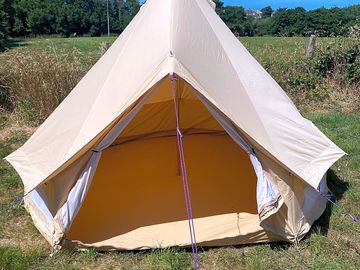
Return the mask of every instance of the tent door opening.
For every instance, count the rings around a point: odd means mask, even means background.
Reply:
[[[131,249],[172,246],[190,246],[188,220],[184,200],[182,180],[179,174],[179,162],[176,138],[176,127],[173,98],[170,89],[170,80],[164,80],[159,88],[145,103],[140,110],[113,143],[103,151],[92,182],[83,204],[73,222],[67,236],[68,239],[92,245],[108,245],[118,248]],[[257,234],[260,240],[267,235],[259,224],[256,199],[256,175],[247,153],[237,145],[197,97],[188,83],[179,78],[176,84],[178,96],[180,126],[182,130],[185,157],[195,225],[197,242],[204,246],[223,244],[239,244],[247,242]]]

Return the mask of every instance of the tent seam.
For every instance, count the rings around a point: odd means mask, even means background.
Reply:
[[[226,49],[224,48],[225,55],[228,62],[229,62],[232,69],[236,77],[240,83],[243,89],[244,88],[245,90],[244,84],[238,74],[238,73],[234,67],[233,63],[229,57]],[[206,16],[201,12],[202,17],[208,22],[208,24],[210,27],[219,44],[221,44],[221,42],[219,38],[213,28],[212,25]],[[271,140],[267,130],[265,126],[259,117],[257,117],[263,128],[266,133],[266,137],[267,137],[269,143],[276,149],[276,147],[274,147],[273,143]],[[252,102],[249,102],[249,103],[255,112],[258,112],[254,106],[253,106]],[[203,11],[197,0],[195,2],[200,10]],[[250,101],[252,101],[250,97],[247,95],[246,95],[249,100]],[[226,113],[227,115],[231,115],[230,113]],[[249,135],[250,137],[254,139],[250,134]],[[266,149],[263,145],[261,146],[265,149]],[[241,130],[243,130],[242,127]]]

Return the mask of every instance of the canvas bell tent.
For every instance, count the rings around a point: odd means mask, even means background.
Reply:
[[[52,246],[90,246],[102,249],[137,249],[174,246],[190,246],[189,219],[193,220],[197,244],[205,246],[265,242],[283,240],[295,243],[309,231],[311,224],[324,212],[326,201],[318,194],[327,190],[324,176],[328,168],[345,153],[335,145],[309,121],[303,118],[281,88],[250,54],[220,19],[206,0],[148,0],[126,29],[106,53],[91,69],[67,97],[21,148],[6,157],[22,178],[25,189],[25,205],[38,229]]]

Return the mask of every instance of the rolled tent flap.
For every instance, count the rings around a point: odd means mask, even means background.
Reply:
[[[90,186],[99,161],[101,156],[101,152],[96,152],[94,151],[89,161],[84,170],[77,181],[75,185],[71,190],[65,203],[60,209],[57,214],[55,218],[61,226],[62,232],[66,232],[66,231],[70,226],[82,204],[86,196],[88,190]]]
[[[257,190],[256,195],[257,201],[258,211],[260,222],[272,215],[276,213],[280,208],[284,202],[279,192],[275,186],[271,183],[264,173],[261,164],[257,158],[254,154],[249,154],[250,158],[257,176]]]

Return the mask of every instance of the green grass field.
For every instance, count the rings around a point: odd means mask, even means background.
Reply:
[[[9,48],[28,47],[40,49],[51,49],[55,46],[55,49],[65,49],[70,50],[75,48],[83,53],[97,53],[101,42],[108,42],[111,44],[116,40],[117,36],[111,36],[109,37],[83,37],[67,38],[53,37],[13,39],[6,41],[4,46]],[[259,55],[260,51],[266,52],[263,47],[271,47],[278,52],[283,51],[288,51],[294,53],[300,57],[305,55],[308,38],[304,37],[294,37],[290,38],[284,37],[242,37],[240,39],[245,46],[255,55]],[[338,38],[318,38],[317,42],[320,47],[325,46],[323,45],[334,43]]]
[[[55,38],[57,37],[49,38],[35,38],[15,39],[7,41],[4,46],[13,49],[24,47],[30,47],[31,49],[50,50],[60,50],[64,49],[67,50],[71,50],[75,49],[85,54],[90,53],[98,53],[101,42],[109,42],[111,45],[117,37],[109,36],[111,37],[88,37],[66,38]]]
[[[352,221],[346,214],[347,210],[360,218],[360,111],[357,107],[349,109],[346,101],[342,107],[336,106],[304,107],[299,104],[302,114],[313,121],[328,137],[349,154],[337,162],[330,170],[328,176],[328,185],[336,196],[339,207],[329,205],[323,215],[314,225],[311,231],[297,246],[284,243],[263,244],[232,247],[220,247],[200,251],[201,269],[360,269],[360,226]],[[38,232],[24,208],[16,199],[22,192],[23,187],[19,177],[9,164],[2,162],[0,166],[0,269],[192,269],[191,251],[182,249],[164,249],[136,252],[98,252],[94,250],[63,250],[50,258],[51,248]],[[259,38],[241,38],[242,42],[276,79],[281,81],[283,73],[287,73],[290,68],[294,73],[299,62],[304,61],[307,42],[306,38],[284,38],[263,37]],[[12,40],[9,44],[11,51],[26,49],[35,50],[70,51],[75,48],[85,56],[99,57],[99,46],[102,41],[114,42],[115,37],[105,38],[51,38]],[[5,156],[25,142],[35,128],[22,124],[15,124],[10,117],[3,117],[0,112],[0,158]],[[332,44],[335,39],[321,39],[318,46],[322,48]]]

